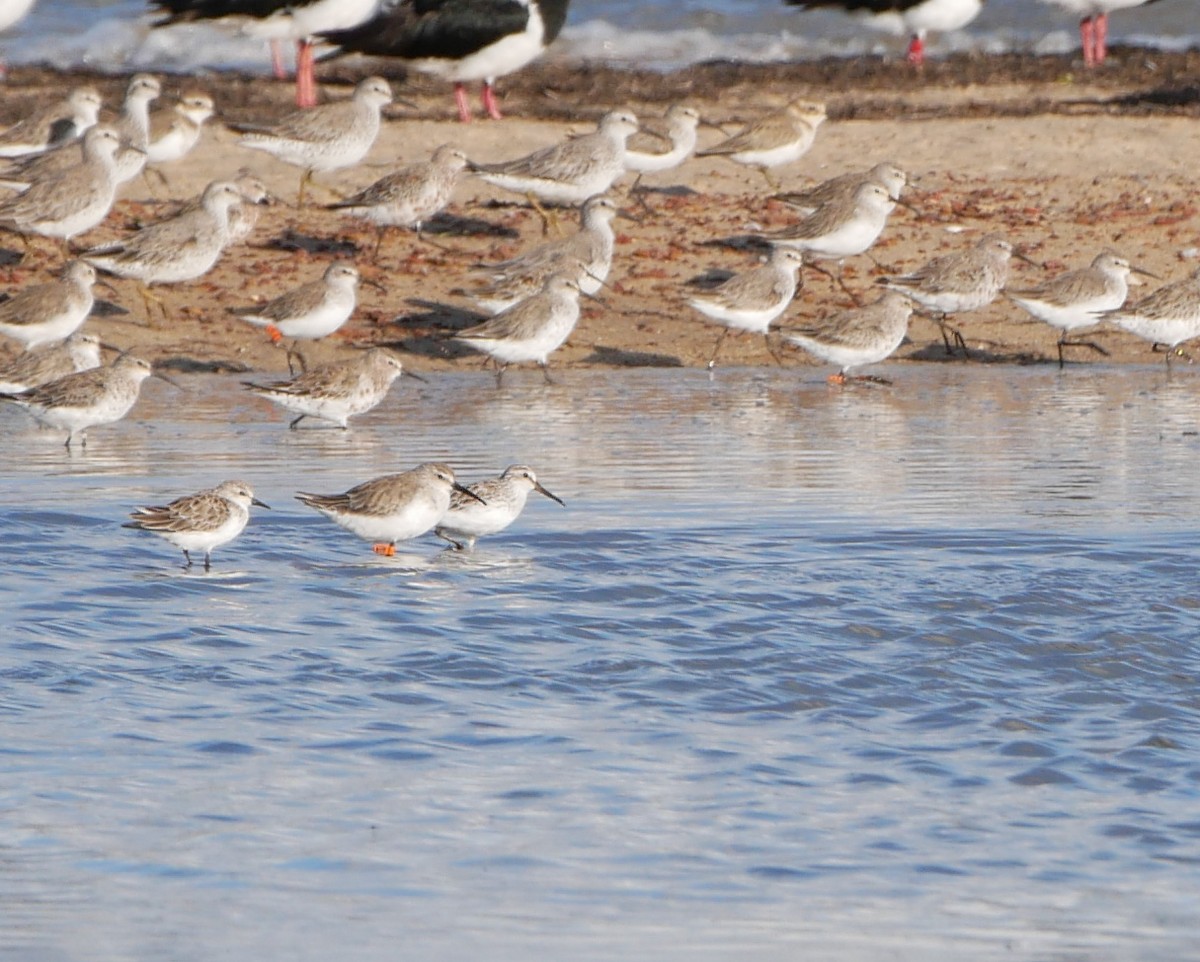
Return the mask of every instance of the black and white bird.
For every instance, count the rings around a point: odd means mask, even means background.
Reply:
[[[486,113],[495,120],[501,117],[493,88],[494,80],[514,72],[536,59],[559,34],[565,22],[569,0],[395,0],[386,3],[375,17],[355,28],[322,31],[321,38],[339,49],[335,56],[354,53],[402,59],[414,69],[453,82],[460,120],[467,122],[472,118],[464,86],[468,82],[483,81],[482,101]]]
[[[873,27],[897,35],[907,34],[911,38],[907,51],[907,59],[917,66],[924,62],[926,34],[930,31],[943,32],[960,29],[973,20],[982,10],[985,0],[783,0],[786,4],[804,9],[833,8],[863,18]]]
[[[159,27],[201,21],[223,21],[234,25],[244,34],[275,42],[285,40],[295,41],[297,45],[296,66],[296,102],[298,107],[312,107],[317,103],[312,37],[323,32],[353,27],[369,19],[379,6],[381,0],[150,0],[151,6],[163,16],[152,25]]]

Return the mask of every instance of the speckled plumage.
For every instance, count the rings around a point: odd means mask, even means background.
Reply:
[[[791,327],[782,333],[788,340],[822,360],[838,365],[842,377],[853,368],[875,363],[889,357],[899,346],[905,337],[913,305],[907,297],[897,291],[885,291],[877,300],[870,304],[833,313],[815,321]]]
[[[1200,268],[1186,278],[1160,287],[1134,303],[1118,309],[1105,312],[1102,317],[1123,329],[1156,345],[1164,345],[1171,349],[1200,336]],[[1167,352],[1167,360],[1171,358],[1171,352]]]
[[[764,234],[764,239],[778,246],[794,247],[805,252],[810,260],[839,259],[864,253],[873,245],[880,235],[895,204],[885,188],[875,183],[860,184],[853,194],[829,201],[791,227]]]
[[[148,531],[159,535],[183,551],[187,568],[192,566],[190,551],[204,551],[204,570],[210,570],[212,551],[239,536],[248,524],[250,505],[270,507],[255,497],[252,486],[243,481],[226,481],[213,488],[181,497],[165,505],[137,508],[130,516],[132,520],[122,527]]]
[[[402,373],[402,363],[393,355],[382,348],[373,348],[353,358],[316,367],[290,380],[263,384],[244,382],[248,389],[298,415],[288,426],[293,429],[306,417],[316,417],[333,423],[346,430],[349,418],[372,410],[385,398],[392,384]]]
[[[441,522],[436,526],[435,533],[459,550],[473,548],[478,537],[498,533],[512,524],[524,509],[529,492],[535,491],[565,506],[563,501],[540,484],[532,468],[524,465],[515,464],[508,466],[500,476],[470,485],[468,489],[475,497],[456,491],[452,494],[450,507]]]

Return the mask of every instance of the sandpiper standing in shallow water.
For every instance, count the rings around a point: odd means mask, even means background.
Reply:
[[[341,494],[331,495],[299,493],[296,498],[358,536],[374,542],[373,551],[384,556],[394,556],[396,542],[415,538],[433,529],[449,511],[452,492],[457,491],[477,500],[483,500],[456,481],[453,470],[443,463],[428,462],[403,473],[384,476],[360,484]]]
[[[1140,268],[1133,268],[1128,261],[1112,250],[1105,250],[1095,257],[1087,268],[1067,272],[1032,288],[1003,291],[1007,297],[1034,317],[1060,330],[1057,348],[1060,368],[1064,367],[1064,348],[1070,346],[1085,346],[1107,357],[1108,352],[1095,342],[1070,340],[1071,333],[1101,322],[1101,313],[1122,307],[1127,297],[1129,274],[1133,271],[1154,277]]]
[[[21,341],[26,350],[64,339],[78,329],[89,315],[94,304],[93,286],[96,280],[95,269],[83,261],[76,260],[68,263],[56,280],[22,289],[0,304],[0,334]]]
[[[25,352],[8,364],[0,368],[0,392],[11,394],[26,391],[70,374],[93,369],[101,365],[100,341],[97,336],[77,331],[59,343]]]
[[[378,180],[363,190],[344,200],[328,205],[327,209],[338,210],[365,219],[377,226],[378,232],[374,255],[377,261],[384,232],[388,227],[415,228],[419,236],[423,222],[440,212],[448,203],[468,158],[462,150],[451,145],[441,145],[433,154],[429,161],[408,165]]]
[[[483,81],[483,106],[489,118],[502,119],[493,89],[495,80],[520,69],[539,56],[558,35],[565,23],[569,0],[521,0],[505,2],[470,0],[398,0],[386,4],[373,19],[355,28],[324,32],[323,39],[339,48],[339,54],[357,53],[397,58],[418,71],[453,82],[460,121],[472,120],[464,83]]]
[[[714,366],[719,350],[730,331],[761,333],[769,353],[778,363],[782,363],[769,340],[769,327],[790,305],[796,293],[798,273],[803,263],[803,253],[785,246],[772,250],[768,263],[729,278],[713,290],[691,297],[687,303],[711,320],[723,326],[708,363],[710,369]]]
[[[76,438],[86,447],[86,431],[92,427],[116,422],[125,416],[137,400],[142,382],[153,373],[150,362],[128,354],[119,356],[111,365],[71,374],[23,392],[0,393],[0,398],[16,403],[45,425],[68,431],[65,446],[69,449]]]
[[[824,103],[802,100],[796,100],[750,124],[726,140],[697,152],[698,157],[722,156],[742,165],[759,169],[772,188],[779,186],[769,172],[770,168],[794,162],[810,149],[815,139],[817,130],[827,117]]]
[[[1181,345],[1200,336],[1200,268],[1187,277],[1161,287],[1131,305],[1106,312],[1102,318],[1114,323],[1121,328],[1152,343],[1152,349],[1157,352],[1166,347],[1165,360],[1169,363],[1173,355],[1192,361]]]
[[[941,331],[947,354],[953,353],[950,337],[967,352],[961,332],[946,323],[946,316],[980,309],[992,303],[1007,283],[1011,258],[1015,253],[1013,245],[1000,234],[992,233],[985,236],[969,248],[935,258],[913,272],[902,275],[878,278],[876,283],[893,289],[905,294],[932,314]]]
[[[895,291],[885,291],[876,301],[868,305],[837,312],[818,320],[793,326],[782,332],[788,340],[822,360],[838,365],[839,371],[828,378],[831,383],[846,384],[850,369],[879,362],[891,355],[904,341],[913,304],[905,295]],[[890,383],[880,378],[866,377],[879,383]]]
[[[270,508],[255,496],[252,487],[244,481],[226,481],[214,488],[181,497],[166,505],[139,508],[130,514],[131,520],[122,527],[154,532],[182,550],[185,558],[185,570],[193,566],[190,551],[204,551],[204,571],[211,570],[211,554],[213,550],[233,540],[242,533],[248,523],[250,505]]]
[[[265,384],[243,382],[248,389],[298,415],[288,425],[293,431],[305,417],[315,417],[335,424],[344,430],[348,428],[348,419],[373,409],[385,398],[391,385],[403,372],[400,360],[384,349],[373,348],[349,360],[330,363],[316,367],[293,379]]]
[[[546,204],[572,206],[581,204],[590,197],[604,193],[625,171],[625,151],[627,139],[639,128],[637,118],[629,111],[613,111],[603,117],[596,131],[537,151],[527,156],[504,162],[483,164],[471,163],[469,169],[487,182],[504,189],[534,197]]]
[[[375,142],[381,126],[381,110],[392,101],[392,91],[384,79],[373,76],[360,81],[350,99],[295,112],[270,125],[229,124],[230,128],[243,135],[238,142],[241,146],[266,152],[284,162],[303,169],[299,190],[298,203],[303,206],[306,187],[316,173],[338,170],[356,165],[366,156]]]
[[[234,308],[230,312],[243,320],[266,329],[273,342],[278,343],[285,337],[294,340],[288,351],[289,369],[293,355],[299,356],[295,349],[296,340],[315,340],[334,334],[349,318],[355,309],[360,275],[355,266],[345,262],[335,262],[327,267],[320,279],[301,285],[263,304]]]
[[[452,494],[450,508],[435,529],[436,535],[449,542],[456,550],[473,549],[478,537],[495,534],[509,527],[523,511],[529,493],[535,491],[565,507],[565,503],[539,482],[532,468],[524,465],[515,464],[508,466],[499,477],[468,485],[469,495],[456,491]]]
[[[549,276],[540,291],[504,310],[482,323],[455,333],[453,339],[490,356],[497,365],[497,386],[501,383],[503,374],[509,364],[533,361],[539,364],[547,383],[553,383],[548,370],[548,356],[565,342],[580,317],[579,285],[572,277],[557,274]]]

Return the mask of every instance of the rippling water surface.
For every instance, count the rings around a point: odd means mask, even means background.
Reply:
[[[24,960],[399,959],[1181,959],[1193,956],[1200,930],[1200,588],[1196,576],[1200,522],[1200,380],[1193,371],[922,366],[899,368],[894,388],[828,389],[813,370],[565,371],[556,387],[519,372],[497,393],[486,374],[439,375],[427,385],[406,384],[351,430],[286,430],[286,420],[224,378],[189,378],[182,396],[152,380],[130,421],[93,431],[88,450],[70,455],[17,410],[0,409],[0,608],[5,626],[0,644],[0,957]],[[388,559],[293,500],[295,490],[331,491],[432,458],[448,460],[467,481],[526,460],[568,508],[534,495],[518,524],[464,556],[425,538]],[[119,526],[129,510],[231,477],[246,477],[269,505],[205,573],[182,571],[171,545]]]

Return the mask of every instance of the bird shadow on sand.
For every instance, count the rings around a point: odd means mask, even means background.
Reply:
[[[598,345],[594,345],[591,354],[583,359],[584,364],[599,364],[616,367],[672,367],[677,368],[683,366],[681,359],[675,356],[651,352],[634,351]]]
[[[273,250],[281,250],[290,252],[303,251],[311,255],[332,255],[340,257],[354,257],[361,252],[359,247],[351,241],[337,237],[316,237],[304,234],[289,228],[279,235],[258,246],[262,249]]]
[[[0,248],[0,267],[10,267],[20,264],[24,256],[23,252],[18,251],[6,248]]]
[[[422,234],[457,236],[482,236],[508,238],[519,238],[520,232],[510,227],[480,218],[452,214],[441,212],[425,222],[422,227]]]
[[[384,326],[391,339],[383,346],[392,346],[410,353],[429,357],[450,358],[477,356],[477,352],[451,340],[456,332],[487,320],[488,315],[444,303],[411,297],[405,303],[415,309],[397,315]]]
[[[735,235],[729,237],[712,239],[700,242],[699,246],[748,252],[759,254],[767,253],[771,248],[770,242],[761,236],[753,235]]]

